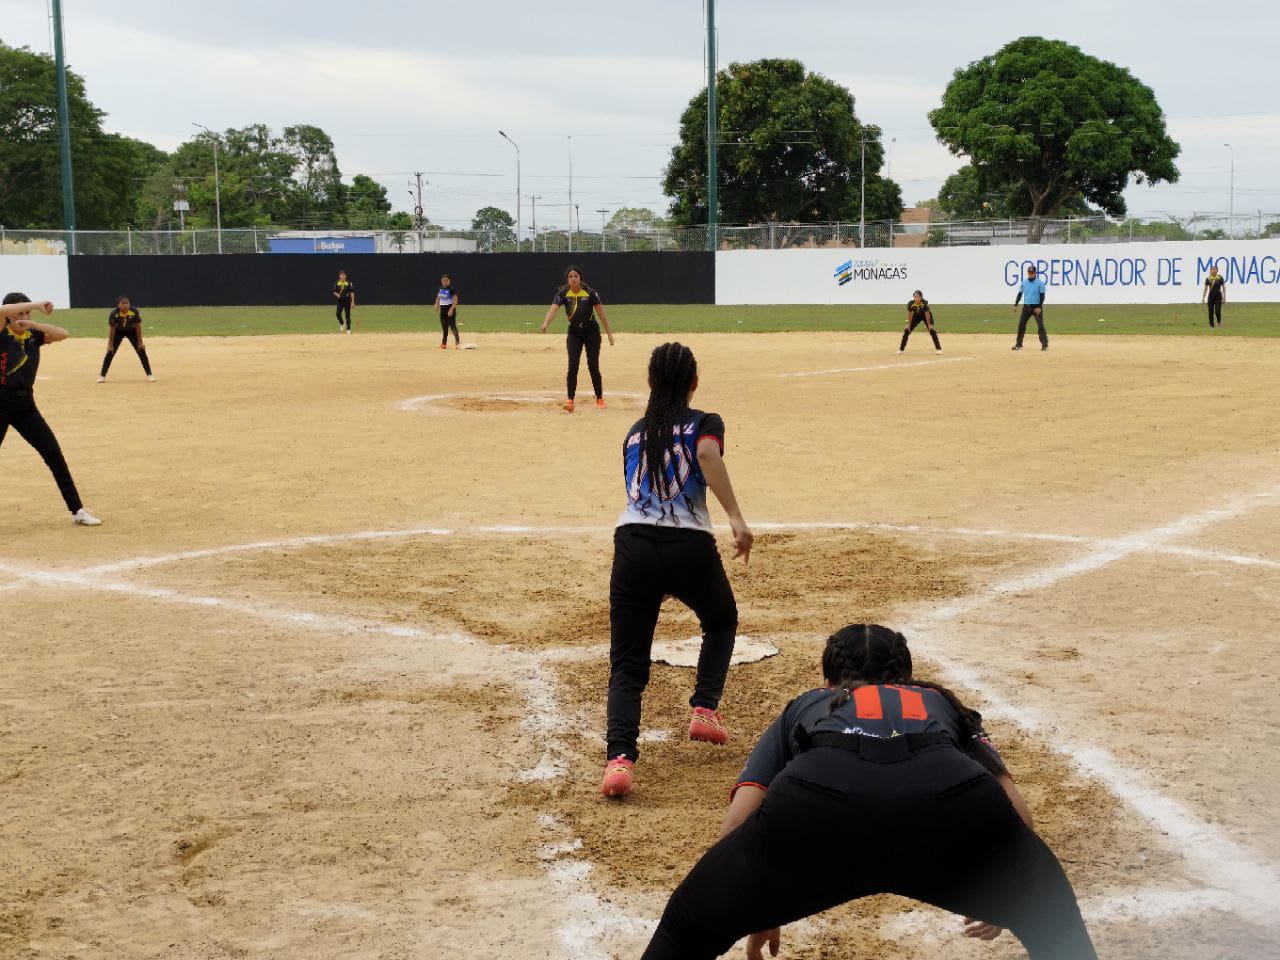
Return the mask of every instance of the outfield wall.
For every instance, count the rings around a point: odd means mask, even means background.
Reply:
[[[713,253],[665,252],[615,253],[592,252],[567,254],[534,253],[385,255],[371,254],[334,255],[330,254],[260,255],[15,257],[6,259],[58,261],[69,267],[71,305],[78,307],[109,307],[121,293],[129,295],[138,306],[272,306],[332,304],[332,288],[340,269],[346,270],[356,287],[358,304],[433,304],[442,272],[448,272],[463,304],[549,304],[568,264],[579,265],[588,284],[599,289],[605,303],[714,303],[716,262]]]
[[[1026,265],[1034,262],[1049,286],[1046,301],[1050,304],[1168,304],[1198,302],[1209,263],[1216,263],[1227,281],[1227,300],[1237,302],[1280,302],[1280,240],[1169,242],[1121,244],[966,247],[903,249],[811,249],[721,252],[716,254],[716,304],[904,304],[918,288],[934,302],[984,304],[1013,302]]]
[[[37,300],[51,300],[57,308],[64,309],[72,305],[69,286],[68,257],[52,255],[0,255],[0,298],[10,292],[21,292]]]

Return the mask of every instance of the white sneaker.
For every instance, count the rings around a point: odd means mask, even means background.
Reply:
[[[349,328],[347,328],[345,332],[349,335],[351,334],[351,329]]]
[[[147,374],[147,380],[150,382],[155,382],[156,379],[154,375]]]
[[[83,507],[72,515],[73,523],[77,525],[94,526],[101,525],[102,521],[98,518],[89,513]]]
[[[896,352],[899,356],[905,353],[905,350],[901,349],[900,349]]]
[[[98,383],[104,383],[105,381],[105,376],[100,376],[96,379]]]

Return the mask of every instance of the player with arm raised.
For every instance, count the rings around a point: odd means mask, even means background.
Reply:
[[[97,526],[102,522],[85,509],[56,438],[36,406],[33,394],[42,346],[67,339],[68,333],[60,327],[31,320],[31,313],[37,310],[47,315],[52,314],[54,306],[49,301],[33,302],[22,293],[8,293],[0,306],[0,321],[4,322],[0,334],[0,445],[11,425],[38,452],[53,475],[74,523],[86,526]]]

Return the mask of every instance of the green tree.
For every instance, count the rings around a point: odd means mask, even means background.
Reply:
[[[1123,193],[1130,181],[1153,184],[1178,180],[1175,160],[1181,148],[1167,135],[1164,115],[1152,91],[1125,69],[1088,55],[1068,43],[1029,36],[1012,42],[996,53],[957,71],[943,94],[942,106],[928,115],[939,138],[955,155],[968,155],[986,185],[1015,184],[1026,199],[1031,220],[1027,240],[1037,243],[1043,231],[1043,218],[1055,216],[1065,203],[1078,195],[1114,217],[1127,213]]]
[[[345,219],[348,226],[359,229],[385,229],[388,225],[391,204],[385,187],[366,175],[356,174],[345,192]]]
[[[851,93],[822,75],[808,72],[798,60],[766,59],[747,63],[734,63],[717,75],[720,139],[718,170],[720,220],[725,223],[849,221],[859,217],[862,140],[866,140],[866,215],[869,220],[895,219],[903,209],[898,185],[878,175],[885,157],[878,127],[863,125],[856,115]],[[681,116],[679,141],[666,168],[663,189],[672,199],[670,213],[679,226],[707,223],[706,144],[707,99],[705,89],[694,96]]]
[[[340,219],[344,204],[345,194],[332,140],[321,128],[310,125],[285,127],[281,142],[282,149],[294,159],[293,176],[295,187],[291,194],[291,218],[295,223],[324,226],[333,224]]]
[[[486,206],[475,213],[471,223],[471,229],[477,231],[483,231],[491,234],[495,245],[510,245],[515,243],[515,221],[511,215],[503,209],[491,206]]]
[[[62,228],[63,222],[55,66],[51,57],[0,43],[0,182],[0,221],[8,228]],[[69,70],[67,76],[71,146],[77,226],[83,229],[123,228],[133,220],[137,197],[150,174],[165,162],[165,154],[151,145],[102,130],[104,114],[88,100],[83,78]]]
[[[613,212],[607,223],[607,228],[611,230],[620,230],[639,231],[656,229],[668,225],[661,216],[651,209],[642,207],[623,207]]]
[[[1014,181],[990,182],[985,171],[970,164],[963,167],[945,181],[939,191],[938,201],[949,219],[960,220],[1027,218],[1032,216],[1032,203],[1023,183]],[[1058,217],[1084,217],[1101,216],[1101,212],[1090,207],[1080,192],[1062,202],[1056,212]]]

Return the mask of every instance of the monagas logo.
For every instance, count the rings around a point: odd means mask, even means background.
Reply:
[[[850,260],[839,265],[833,274],[838,286],[843,286],[855,279],[863,281],[886,280],[906,280],[909,276],[906,262],[886,262],[875,260]]]

